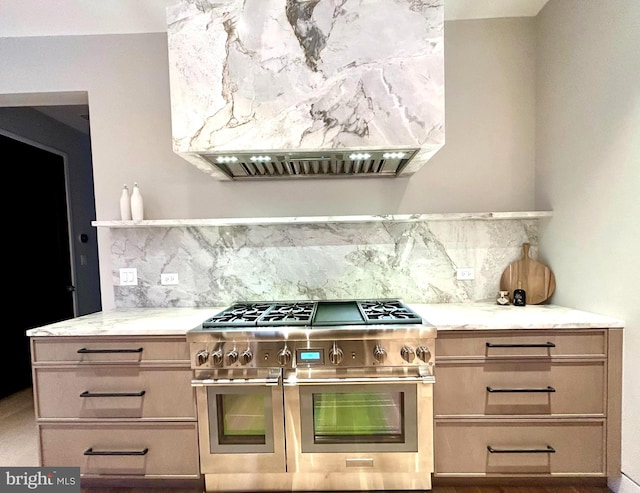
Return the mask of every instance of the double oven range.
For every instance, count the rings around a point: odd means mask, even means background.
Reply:
[[[198,409],[200,460],[207,491],[256,491],[381,490],[430,489],[433,469],[433,394],[436,330],[399,299],[257,302],[237,303],[208,319],[187,333]]]

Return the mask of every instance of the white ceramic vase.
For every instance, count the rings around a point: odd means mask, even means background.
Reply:
[[[134,221],[143,221],[144,215],[143,198],[137,183],[134,183],[133,191],[132,191],[130,203],[131,207],[131,216]]]
[[[127,185],[125,184],[122,191],[120,199],[120,208],[121,220],[131,220],[132,218],[131,204],[129,192]]]

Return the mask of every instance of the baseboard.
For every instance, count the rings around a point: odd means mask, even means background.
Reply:
[[[159,489],[172,489],[197,493],[201,493],[204,489],[204,478],[194,479],[145,479],[123,478],[87,478],[81,477],[81,489],[96,488],[112,488],[116,489],[123,488],[140,488]]]
[[[523,486],[575,486],[579,485],[586,486],[607,486],[607,478],[603,477],[502,477],[487,477],[473,476],[449,477],[435,476],[432,481],[433,486],[467,486],[471,485],[478,486],[512,486],[516,487]]]

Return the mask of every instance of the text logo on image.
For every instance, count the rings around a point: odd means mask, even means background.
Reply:
[[[2,467],[0,470],[0,492],[14,493],[31,492],[62,493],[80,493],[80,467]]]

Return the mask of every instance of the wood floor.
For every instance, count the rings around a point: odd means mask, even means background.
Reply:
[[[32,389],[28,388],[0,400],[0,466],[5,467],[17,466],[30,467],[38,466],[37,443]],[[606,486],[597,486],[586,484],[570,484],[572,485],[552,486],[496,486],[492,485],[464,486],[447,486],[435,485],[431,493],[612,493]],[[197,490],[165,488],[160,489],[144,488],[114,488],[82,487],[81,493],[202,493]]]
[[[0,465],[4,467],[21,466],[29,467],[38,466],[37,445],[37,435],[35,423],[32,388],[28,388],[6,397],[0,400]]]
[[[430,493],[612,493],[607,487],[590,486],[434,486]],[[81,493],[190,493],[200,493],[196,490],[190,489],[174,489],[122,488],[81,488]],[[406,492],[396,492],[399,493],[408,493]]]
[[[453,487],[449,486],[435,486],[432,491],[435,493],[608,493],[612,491],[606,487],[594,486],[457,486]]]

